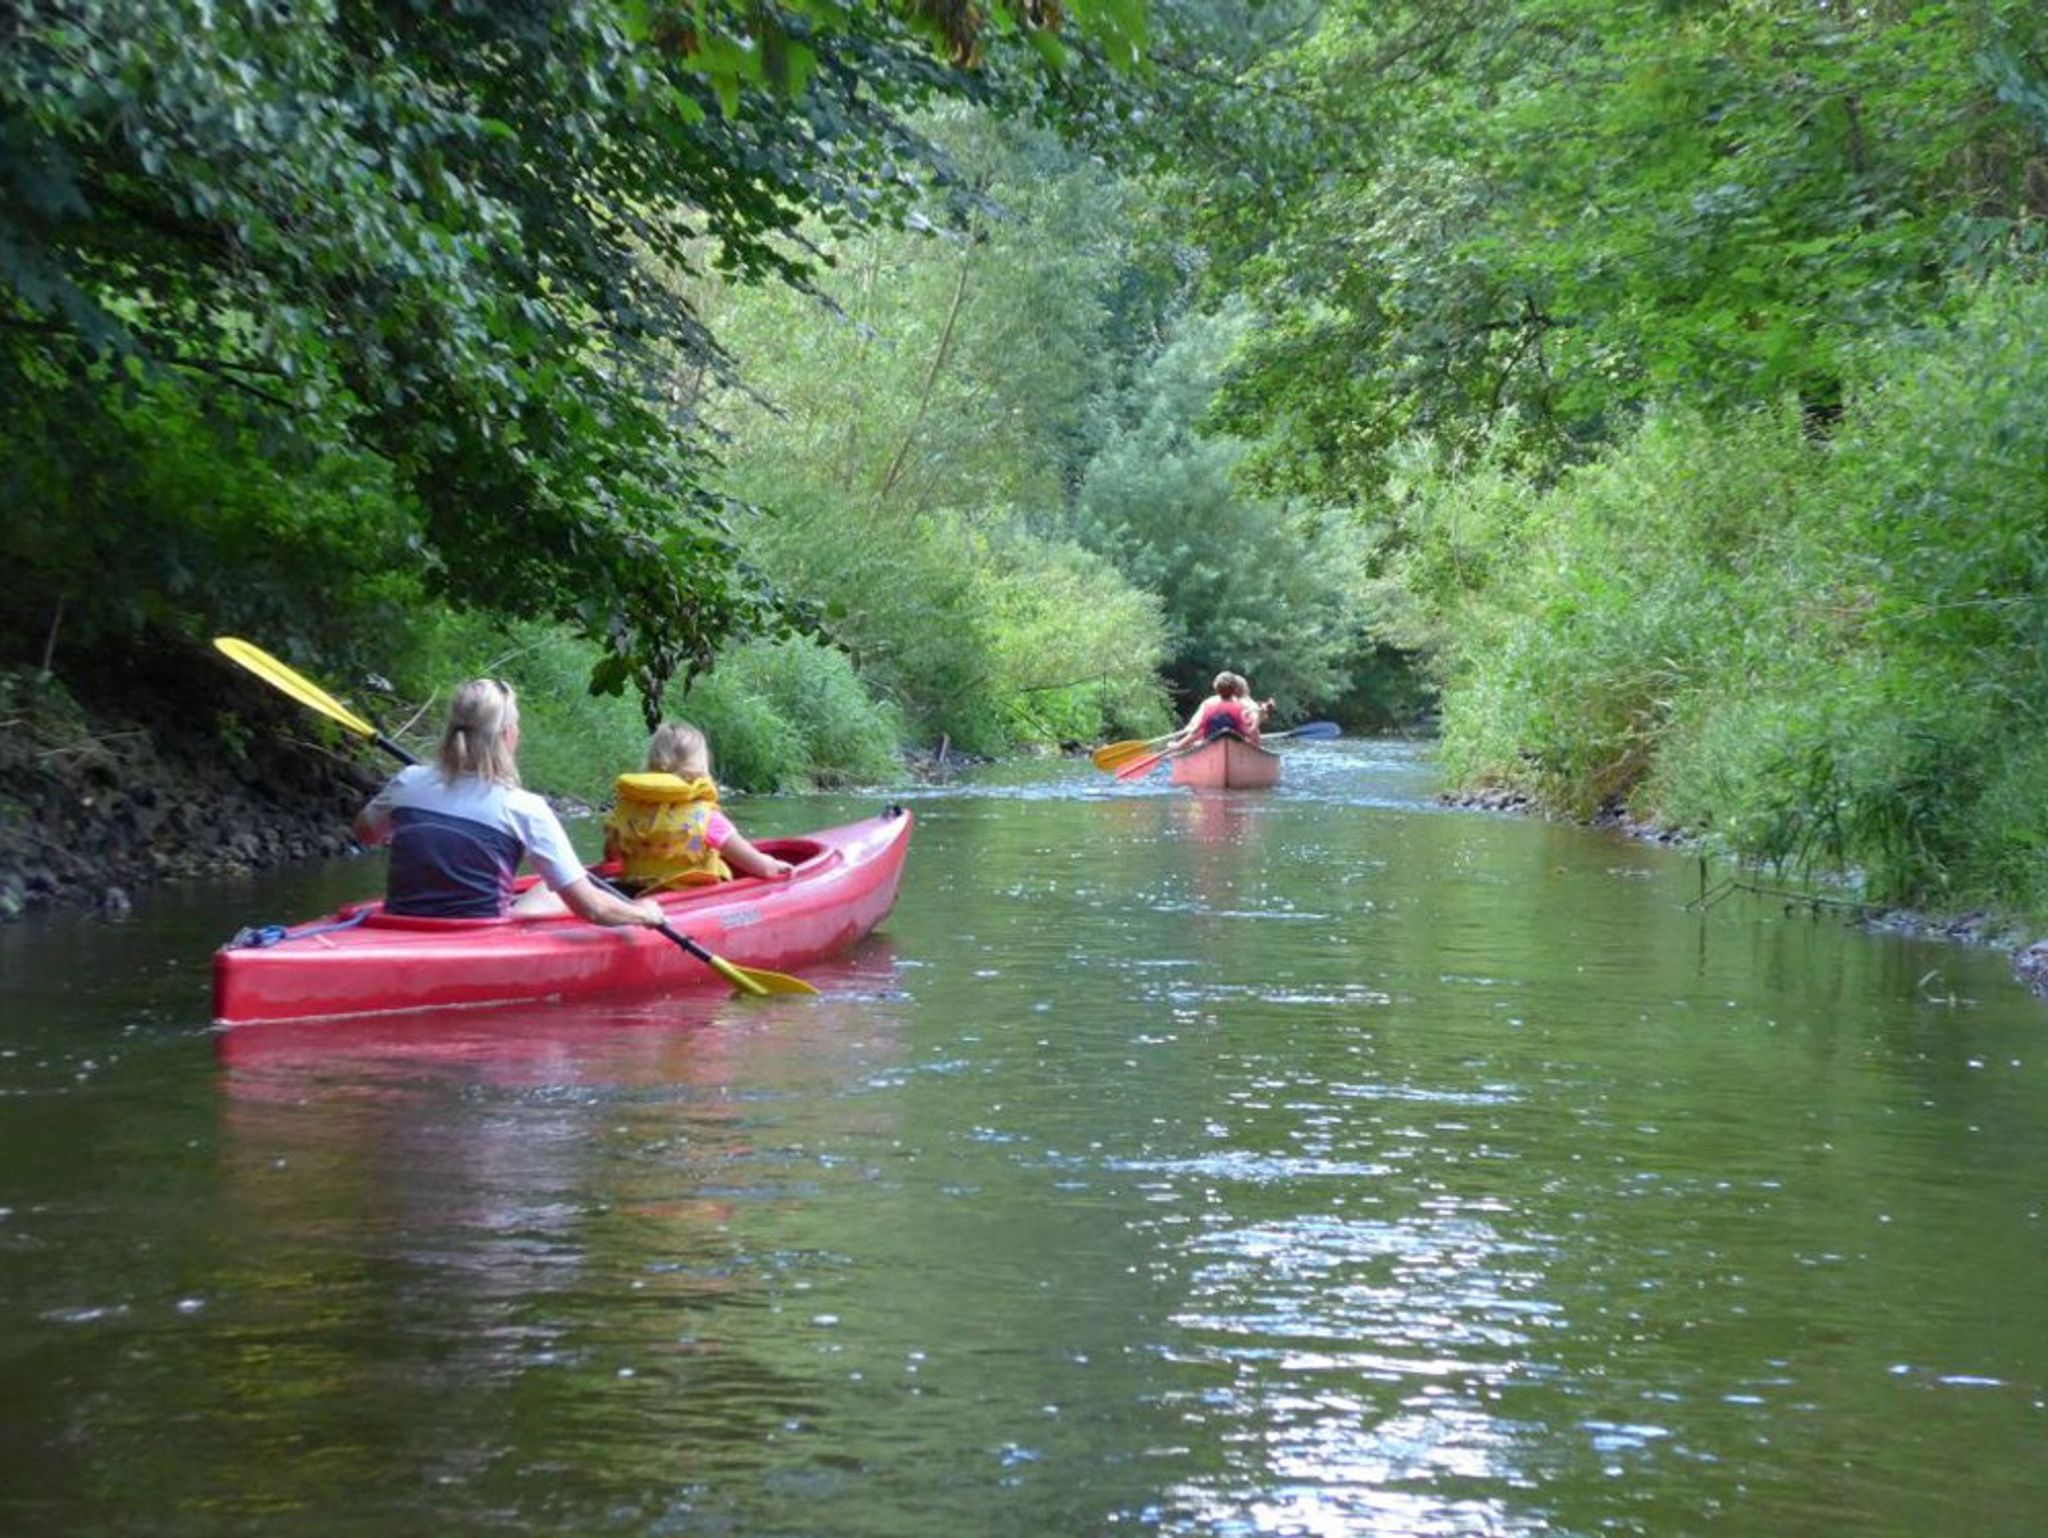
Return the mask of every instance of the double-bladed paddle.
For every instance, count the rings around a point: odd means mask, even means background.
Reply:
[[[418,763],[417,758],[371,723],[264,650],[244,640],[224,636],[215,640],[216,649],[277,689],[407,764]],[[756,996],[775,994],[817,994],[817,988],[799,978],[767,970],[742,967],[710,951],[664,921],[656,931],[726,978],[739,991]],[[625,895],[592,871],[586,874],[593,883],[619,897]]]
[[[1288,738],[1296,738],[1304,740],[1328,740],[1341,736],[1341,728],[1337,723],[1326,721],[1316,721],[1279,732],[1262,733],[1261,743]]]
[[[1169,741],[1174,734],[1170,733],[1150,740],[1127,740],[1106,744],[1093,750],[1090,756],[1095,767],[1112,772],[1139,757],[1144,756]]]

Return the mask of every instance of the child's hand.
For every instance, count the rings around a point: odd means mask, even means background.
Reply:
[[[637,913],[639,922],[646,927],[657,927],[666,922],[666,914],[658,902],[651,898],[645,898],[635,901],[632,905]]]
[[[786,879],[792,876],[794,872],[794,867],[791,863],[778,859],[770,859],[770,879]]]

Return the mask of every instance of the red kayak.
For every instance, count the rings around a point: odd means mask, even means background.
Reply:
[[[214,1019],[219,1026],[320,1019],[452,1007],[543,1003],[727,986],[725,978],[660,934],[643,928],[603,928],[569,916],[506,920],[429,919],[386,915],[380,902],[364,902],[302,925],[219,950],[214,959]],[[781,969],[843,950],[871,932],[893,906],[914,819],[893,807],[882,816],[794,838],[760,840],[760,848],[794,864],[794,874],[783,880],[742,879],[660,896],[671,926],[737,966]]]

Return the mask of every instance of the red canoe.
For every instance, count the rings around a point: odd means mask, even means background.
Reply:
[[[505,921],[426,919],[385,915],[381,903],[366,901],[289,930],[271,944],[223,947],[214,957],[214,1016],[217,1025],[319,1019],[451,1007],[542,1003],[729,986],[719,974],[658,933],[638,928],[601,928],[569,916]],[[743,879],[660,897],[673,927],[738,966],[780,970],[848,948],[880,923],[894,903],[914,819],[894,807],[882,816],[794,838],[761,840],[760,846],[797,867],[786,880]]]
[[[1261,789],[1273,787],[1280,779],[1281,757],[1276,753],[1245,741],[1230,733],[1225,733],[1171,759],[1172,783],[1195,788]]]

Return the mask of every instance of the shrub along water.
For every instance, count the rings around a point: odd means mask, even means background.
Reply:
[[[1808,870],[1853,872],[1869,901],[1951,908],[1985,905],[2048,918],[2048,437],[2048,291],[1993,287],[1951,329],[1901,338],[1871,355],[1835,433],[1816,439],[1795,407],[1717,421],[1669,412],[1545,490],[1490,461],[1460,468],[1425,463],[1404,485],[1405,571],[1446,637],[1445,754],[1461,783],[1510,785],[1575,815],[1611,806],[1711,837],[1734,853]],[[1480,511],[1486,547],[1465,560],[1471,510]]]
[[[669,694],[668,713],[702,726],[711,740],[719,782],[742,791],[794,790],[829,784],[888,784],[901,779],[900,724],[893,710],[869,697],[844,654],[812,641],[753,642],[730,650],[715,671]],[[415,702],[426,731],[439,721],[439,691],[462,678],[484,674],[505,678],[519,691],[524,725],[521,772],[533,787],[600,806],[610,803],[615,775],[642,766],[648,733],[637,702],[589,692],[591,648],[565,629],[534,624],[507,625],[483,616],[442,614],[423,626],[403,662],[398,694]]]

